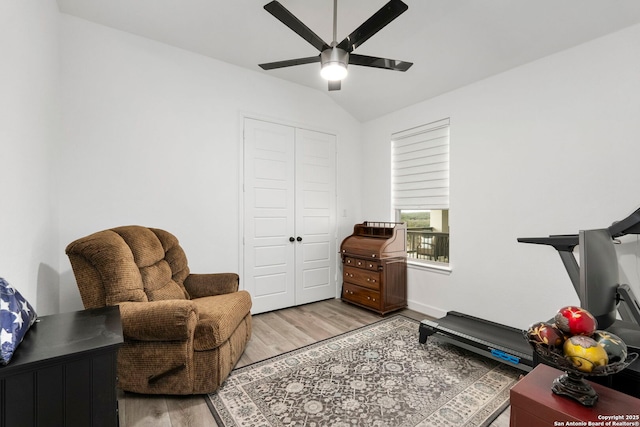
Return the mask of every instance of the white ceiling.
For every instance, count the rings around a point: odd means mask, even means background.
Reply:
[[[310,64],[269,71],[262,71],[256,64],[316,55],[318,51],[262,8],[269,0],[56,0],[61,12],[208,56],[322,91],[360,121],[366,121],[534,60],[577,45],[640,22],[640,0],[404,0],[410,9],[355,50],[355,53],[414,62],[414,66],[405,73],[350,65],[349,75],[343,82],[341,91],[327,92],[327,84],[319,75],[319,64]],[[333,0],[279,0],[285,7],[329,44],[332,38]],[[338,0],[338,42],[385,4],[388,0]]]

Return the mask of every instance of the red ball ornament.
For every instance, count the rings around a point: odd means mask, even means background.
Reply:
[[[567,306],[560,309],[556,314],[554,319],[557,327],[564,332],[571,335],[582,335],[591,336],[597,328],[597,321],[588,311],[580,307],[572,306]]]
[[[528,327],[527,333],[529,341],[543,345],[552,350],[556,349],[561,349],[565,340],[565,337],[562,331],[553,324],[546,322],[537,322]]]

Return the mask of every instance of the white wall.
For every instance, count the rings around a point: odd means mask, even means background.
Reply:
[[[55,2],[43,2],[36,0],[0,1],[0,251],[0,276],[9,281],[34,307],[40,316],[58,311],[58,284],[57,229],[55,203],[57,190],[51,157],[59,141],[58,84],[58,46],[57,29],[59,16]]]
[[[512,70],[364,124],[363,139],[368,145],[367,168],[363,169],[363,217],[370,219],[390,218],[389,143],[391,133],[447,117],[451,117],[451,216],[451,275],[415,270],[409,272],[410,307],[438,316],[449,310],[456,310],[523,329],[533,321],[547,319],[561,306],[578,302],[571,283],[556,251],[550,247],[517,243],[516,238],[577,233],[579,229],[603,228],[624,217],[640,206],[640,169],[637,162],[640,157],[640,58],[637,48],[640,43],[640,25],[622,31]],[[623,275],[640,295],[638,257],[640,249],[637,238],[620,248],[630,267]]]
[[[61,46],[64,140],[60,148],[60,248],[62,312],[82,307],[64,247],[74,239],[99,230],[119,225],[138,224],[167,229],[179,238],[187,254],[192,272],[238,271],[241,216],[239,189],[240,176],[241,118],[244,113],[335,133],[338,137],[338,200],[339,240],[350,233],[354,219],[360,216],[358,193],[360,170],[350,159],[357,158],[360,142],[360,124],[332,101],[326,94],[123,32],[117,31],[66,15],[61,15]]]
[[[237,270],[240,232],[239,164],[241,117],[245,113],[338,133],[338,210],[340,239],[350,233],[354,222],[392,218],[389,209],[389,138],[393,132],[450,116],[452,124],[451,239],[452,274],[410,270],[409,305],[431,314],[456,310],[519,327],[548,316],[559,306],[577,301],[563,267],[554,249],[516,243],[516,237],[555,234],[605,226],[640,206],[636,193],[639,122],[640,59],[635,48],[640,41],[640,26],[631,28],[366,123],[363,128],[322,93],[58,13],[54,3],[26,0],[0,3],[0,142],[2,161],[0,232],[0,272],[45,314],[82,308],[64,248],[71,240],[103,228],[132,223],[164,227],[175,233],[185,246],[193,272]],[[639,240],[626,238],[620,250],[625,266],[623,276],[640,296]],[[366,168],[360,167],[359,156],[364,156]],[[358,149],[365,140],[368,150]]]

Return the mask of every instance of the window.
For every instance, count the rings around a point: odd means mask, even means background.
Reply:
[[[449,263],[449,241],[448,210],[398,210],[399,222],[405,222],[407,226],[407,252],[409,257],[419,260],[439,262],[440,263]]]
[[[407,251],[409,257],[423,262],[449,264],[449,119],[439,121],[403,131],[392,135],[392,198],[397,220],[407,223]]]

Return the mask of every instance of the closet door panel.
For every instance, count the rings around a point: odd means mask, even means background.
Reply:
[[[257,313],[295,305],[295,244],[288,240],[295,234],[295,160],[294,151],[295,131],[292,127],[251,119],[244,120],[244,274],[241,278],[245,289],[251,293],[253,302],[252,312]]]
[[[296,234],[302,239],[296,246],[297,269],[296,274],[296,305],[336,297],[336,263],[337,257],[336,234],[336,139],[335,135],[296,128]]]

